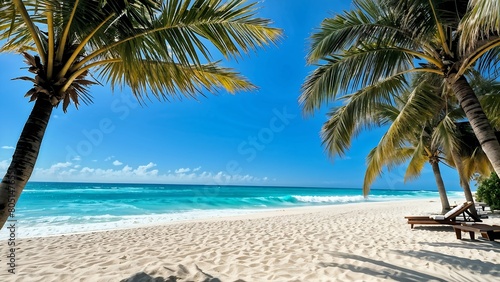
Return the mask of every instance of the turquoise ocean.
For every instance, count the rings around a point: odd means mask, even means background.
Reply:
[[[256,213],[269,210],[288,208],[327,205],[337,205],[360,202],[394,201],[424,198],[439,200],[437,191],[385,190],[372,190],[368,198],[362,197],[362,189],[294,187],[223,186],[183,185],[141,184],[66,183],[53,183],[31,182],[26,186],[16,207],[14,215],[16,222],[18,237],[22,238],[123,228],[209,218]],[[449,192],[449,197],[463,197],[463,192]],[[2,230],[0,239],[5,239],[6,231]]]

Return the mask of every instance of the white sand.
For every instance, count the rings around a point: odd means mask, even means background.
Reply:
[[[295,209],[240,217],[165,225],[161,226],[40,238],[17,239],[15,275],[7,273],[6,257],[8,250],[7,241],[0,241],[0,281],[120,281],[135,276],[135,281],[153,281],[137,279],[143,277],[158,278],[154,281],[374,281],[500,281],[500,243],[482,240],[470,241],[468,233],[464,235],[465,240],[457,240],[451,226],[418,226],[412,231],[403,216],[426,214],[439,210],[440,205],[437,201],[419,200],[402,202],[352,204],[319,208]],[[489,224],[500,224],[500,215],[491,216],[483,222]]]

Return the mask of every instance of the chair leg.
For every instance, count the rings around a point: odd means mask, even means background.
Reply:
[[[483,238],[484,238],[490,241],[494,241],[494,235],[493,233],[495,232],[491,231],[487,231],[489,232],[483,232],[482,234]]]
[[[471,240],[475,240],[475,232],[473,231],[469,231],[470,237]]]

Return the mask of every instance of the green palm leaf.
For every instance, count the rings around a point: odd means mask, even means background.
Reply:
[[[221,67],[216,63],[204,65],[199,65],[185,66],[182,64],[171,62],[161,62],[149,60],[143,60],[133,72],[127,71],[131,67],[125,62],[121,61],[108,64],[102,68],[99,75],[103,78],[107,78],[110,85],[116,85],[129,86],[138,98],[142,99],[141,93],[148,93],[150,90],[156,98],[168,100],[170,95],[174,97],[195,97],[207,90],[211,92],[216,92],[216,89],[221,88],[233,93],[237,91],[246,90],[252,90],[256,87],[237,73],[230,69]]]
[[[403,164],[414,154],[415,148],[411,147],[412,146],[401,147],[391,151],[391,155],[384,155],[381,148],[384,144],[383,137],[381,141],[377,146],[371,150],[366,159],[367,161],[367,167],[365,173],[363,187],[363,194],[365,197],[369,194],[371,186],[377,177],[381,175],[384,167],[388,167],[389,171],[395,167]]]
[[[328,120],[322,127],[321,135],[325,149],[330,156],[338,155],[343,156],[350,146],[350,141],[363,129],[367,129],[373,126],[383,124],[385,116],[379,115],[380,111],[380,107],[390,102],[393,98],[393,94],[403,90],[407,86],[403,75],[397,75],[375,84],[371,87],[367,87],[353,94],[342,97],[346,104],[338,108],[332,110],[328,115]]]
[[[383,49],[372,46],[364,46],[359,48],[353,49],[348,51],[344,54],[330,57],[325,59],[326,63],[320,66],[311,74],[306,79],[302,87],[302,93],[299,99],[306,113],[311,112],[319,108],[322,103],[334,100],[337,96],[363,88],[377,83],[382,80],[391,80],[392,77],[400,75],[411,66],[413,57],[403,51],[392,48]]]
[[[463,53],[469,53],[476,45],[479,41],[487,39],[493,36],[497,37],[500,33],[500,3],[496,0],[469,0],[469,10],[467,14],[460,23],[459,32],[461,32],[460,41],[460,48]]]

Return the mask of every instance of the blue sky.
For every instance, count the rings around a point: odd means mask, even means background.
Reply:
[[[135,101],[129,89],[117,87],[113,93],[108,85],[91,87],[94,103],[88,106],[83,105],[77,110],[71,105],[65,115],[60,108],[55,109],[47,130],[32,180],[47,181],[122,182],[258,185],[349,187],[362,187],[366,155],[377,143],[384,130],[365,132],[358,137],[345,158],[330,159],[322,149],[319,131],[325,119],[326,107],[311,117],[304,117],[297,101],[304,78],[313,70],[313,66],[306,66],[305,59],[311,34],[324,18],[349,8],[350,1],[317,0],[313,2],[304,0],[267,0],[261,2],[259,16],[273,19],[273,26],[284,29],[284,37],[277,46],[271,46],[245,56],[237,62],[227,60],[223,65],[235,68],[258,86],[260,90],[232,95],[223,92],[194,100],[163,102],[153,100],[142,107]],[[0,173],[4,173],[10,161],[14,147],[32,106],[23,95],[31,87],[28,82],[10,79],[27,74],[21,55],[1,54],[0,59],[0,83],[3,88],[0,121]],[[372,188],[407,189],[436,189],[431,167],[426,167],[418,180],[403,184],[404,167],[385,173]],[[442,166],[445,183],[448,189],[460,189],[455,171]]]

